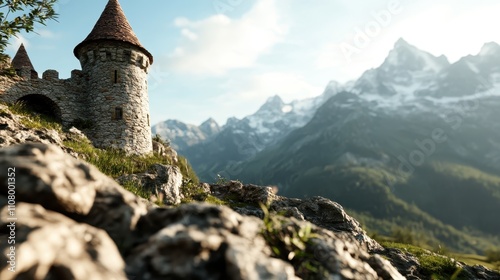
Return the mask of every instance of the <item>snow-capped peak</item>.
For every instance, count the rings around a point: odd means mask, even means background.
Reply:
[[[444,56],[437,57],[431,54],[421,50],[410,44],[402,38],[395,43],[394,48],[390,51],[388,56],[380,68],[387,71],[393,71],[396,69],[410,71],[432,71],[436,73],[440,71],[445,67],[449,65],[448,59]]]
[[[283,100],[282,99],[279,95],[275,95],[273,96],[268,98],[266,102],[266,104],[280,105],[284,104]]]
[[[480,51],[478,55],[481,56],[488,56],[498,54],[500,54],[500,45],[495,42],[491,42],[484,44]]]
[[[407,41],[402,38],[400,38],[395,42],[394,47],[394,49],[403,48],[415,48],[407,42]]]
[[[265,113],[270,112],[268,111],[277,112],[282,112],[282,108],[286,105],[283,101],[280,96],[276,95],[267,99],[266,103],[263,104],[259,109],[256,114]]]
[[[201,124],[200,127],[206,126],[210,127],[214,127],[218,125],[216,121],[212,118],[210,118],[208,119]]]
[[[199,128],[205,135],[210,136],[217,134],[219,131],[220,133],[220,127],[216,121],[212,118],[209,118],[209,119],[202,123],[199,127]]]

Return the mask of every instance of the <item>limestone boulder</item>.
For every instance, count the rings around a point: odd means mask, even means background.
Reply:
[[[206,204],[189,204],[170,209],[162,208],[152,210],[140,220],[136,229],[137,240],[140,244],[127,256],[127,273],[135,276],[139,279],[283,279],[296,279],[292,265],[282,260],[271,257],[270,250],[265,241],[259,233],[262,228],[262,221],[253,217],[244,217],[226,207],[215,206]]]
[[[140,216],[147,212],[147,208],[143,201],[133,194],[125,190],[112,179],[103,174],[93,166],[71,157],[55,146],[38,143],[29,143],[22,145],[13,146],[0,150],[0,170],[15,168],[16,192],[16,200],[41,205],[46,209],[58,212],[67,216],[78,222],[83,222],[105,230],[115,242],[121,250],[126,250],[131,242],[130,232],[135,226]],[[3,193],[7,193],[8,187],[8,173],[0,172],[0,189]]]
[[[154,202],[159,199],[166,205],[175,205],[180,204],[183,197],[181,191],[183,180],[183,176],[179,168],[176,166],[157,164],[153,164],[146,173],[126,175],[116,179],[121,184],[132,184],[140,188],[151,195],[151,200]]]
[[[373,255],[369,254],[365,247],[360,244],[353,236],[345,233],[336,233],[319,228],[313,231],[318,235],[311,241],[311,245],[315,258],[326,270],[327,279],[386,279],[403,280],[405,279],[396,268],[393,267],[390,262],[384,259],[379,255]]]
[[[83,223],[78,223],[61,214],[47,210],[40,205],[24,203],[17,203],[15,213],[18,218],[15,224],[15,244],[10,245],[3,241],[8,240],[10,229],[6,226],[10,224],[11,215],[7,206],[3,205],[0,211],[1,220],[0,225],[0,249],[2,253],[0,257],[0,279],[4,280],[23,279],[66,279],[85,280],[89,279],[104,280],[116,280],[127,279],[124,273],[125,264],[115,244],[104,231]]]
[[[210,186],[212,194],[216,196],[225,200],[237,202],[241,202],[245,203],[258,205],[260,203],[267,205],[272,203],[276,199],[275,190],[271,187],[265,187],[248,184],[249,185],[245,185],[238,181],[230,181],[223,184],[214,184]]]

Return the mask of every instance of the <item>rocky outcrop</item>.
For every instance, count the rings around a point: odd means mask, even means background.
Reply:
[[[273,246],[279,247],[281,243],[272,244],[262,233],[267,226],[265,222],[255,217],[240,215],[227,207],[204,204],[189,204],[174,208],[147,208],[145,203],[91,166],[67,155],[56,147],[32,143],[6,148],[0,151],[0,170],[15,166],[17,215],[20,219],[17,225],[24,232],[17,235],[16,249],[19,256],[33,256],[28,260],[18,258],[17,275],[32,275],[36,278],[65,277],[79,279],[123,279],[123,260],[126,260],[126,271],[130,278],[142,279],[296,279],[306,272],[300,272],[300,264],[294,263],[294,256],[290,253],[285,259],[275,255]],[[366,249],[347,233],[337,233],[311,225],[311,240],[304,242],[304,251],[310,252],[310,259],[318,258],[315,262],[329,278],[341,276],[346,279],[377,279],[383,274],[399,276],[389,264],[373,261]],[[274,224],[287,240],[292,240],[299,230],[310,226],[307,222],[286,218],[283,222]],[[44,228],[58,228],[56,241],[48,237],[49,246],[43,246]],[[0,176],[0,186],[3,195],[8,192],[7,176],[3,172]],[[7,197],[0,199],[3,214],[2,221],[6,221]],[[110,254],[112,262],[101,258],[103,250]],[[6,262],[1,262],[1,272],[7,273],[8,267]],[[8,233],[3,226],[0,238],[7,239]],[[81,270],[76,270],[76,263],[86,264]],[[53,258],[42,257],[40,249]],[[6,249],[6,243],[2,243],[2,250]]]
[[[40,205],[24,203],[17,203],[15,212],[18,219],[15,225],[16,249],[11,251],[11,246],[4,242],[9,234],[5,230],[10,223],[8,221],[10,217],[6,207],[2,208],[1,213],[0,248],[2,252],[10,252],[0,255],[1,268],[0,279],[4,280],[19,279],[94,279],[99,280],[126,279],[124,271],[125,264],[115,244],[106,232],[84,223],[78,223],[61,214],[46,209]],[[15,265],[14,271],[7,269]],[[13,255],[15,259],[8,255]]]
[[[138,197],[125,190],[112,179],[103,174],[93,166],[89,165],[66,154],[55,146],[50,146],[38,143],[29,143],[22,145],[14,146],[0,150],[0,170],[8,170],[8,168],[15,167],[16,193],[16,201],[42,205],[46,209],[58,212],[67,216],[78,222],[86,223],[105,230],[121,250],[125,251],[129,248],[131,241],[130,229],[134,228],[139,218],[147,212],[147,207]],[[3,194],[7,193],[7,174],[3,172],[0,176],[0,186]]]
[[[423,269],[422,266],[418,259],[414,255],[395,248],[384,248],[385,249],[376,252],[391,260],[391,263],[409,280],[419,280],[428,279],[433,276]],[[457,279],[467,279],[496,280],[500,279],[500,273],[490,270],[483,266],[479,265],[470,266],[452,259],[449,260],[456,265],[451,272],[455,272],[460,271],[460,275]],[[429,251],[422,249],[428,255],[439,257],[443,257]]]
[[[154,164],[147,172],[140,174],[134,174],[122,176],[116,180],[121,184],[131,183],[142,189],[146,192],[152,194],[151,201],[156,202],[161,199],[162,204],[169,205],[175,205],[180,204],[183,197],[181,192],[181,188],[183,181],[183,177],[180,170],[177,166],[164,165],[160,164]]]
[[[153,153],[157,154],[164,157],[168,157],[172,159],[173,163],[177,163],[178,161],[178,156],[177,152],[170,144],[166,143],[162,140],[158,141],[155,140],[156,136],[155,137],[152,142],[153,146]]]
[[[270,250],[265,241],[259,234],[263,222],[256,218],[242,216],[226,207],[215,206],[206,204],[191,204],[172,209],[159,208],[152,210],[140,220],[136,230],[138,245],[126,258],[128,275],[139,275],[144,279],[295,279],[294,270],[290,264],[282,260],[270,257]]]
[[[44,128],[37,129],[26,127],[21,121],[27,117],[12,114],[6,105],[0,104],[0,147],[6,147],[12,145],[28,142],[38,142],[48,144],[53,144],[62,147],[63,137],[55,130]]]
[[[405,279],[391,263],[379,255],[371,253],[373,248],[384,249],[367,236],[356,221],[348,216],[340,205],[322,198],[313,198],[303,201],[277,196],[272,189],[232,182],[223,185],[203,186],[213,194],[228,200],[235,210],[242,213],[246,211],[256,214],[252,216],[240,214],[228,207],[201,203],[185,204],[174,208],[160,207],[148,207],[144,201],[126,190],[92,166],[66,154],[55,146],[38,143],[29,143],[0,149],[0,170],[16,169],[11,172],[0,172],[0,213],[1,217],[0,240],[9,240],[11,220],[15,216],[15,244],[0,243],[0,250],[7,253],[15,247],[15,272],[10,271],[9,256],[5,254],[0,255],[0,279],[236,279]],[[169,167],[156,165],[150,171],[160,178]],[[15,197],[8,197],[9,179],[15,176]],[[477,267],[474,275],[489,275],[493,272]],[[269,213],[269,211],[285,213],[285,217]],[[264,202],[269,206],[261,208],[255,205]],[[15,199],[15,209],[8,204]]]
[[[315,245],[314,254],[316,260],[329,259],[322,264],[327,268],[330,263],[349,259],[347,252],[360,258],[372,268],[381,279],[399,279],[401,273],[407,279],[421,280],[430,278],[423,270],[417,257],[407,252],[391,248],[384,248],[374,240],[368,236],[359,223],[345,212],[342,206],[328,199],[320,197],[314,197],[306,199],[296,199],[278,196],[276,187],[263,187],[249,184],[245,185],[238,181],[231,181],[221,184],[210,185],[210,193],[222,200],[229,202],[229,206],[235,211],[244,215],[251,215],[263,218],[265,214],[259,203],[266,204],[269,210],[295,220],[311,222],[318,227],[315,231],[320,233],[323,238],[318,240],[320,244],[332,242],[338,243],[347,240],[352,240],[343,244],[344,255],[332,245],[326,247]],[[482,279],[487,280],[500,279],[500,274],[481,266],[470,266],[455,260],[451,260],[461,272],[459,279]],[[342,275],[342,279],[355,279],[362,274],[367,275],[373,272],[363,271],[363,272],[347,268],[350,272]],[[352,244],[358,244],[367,249],[362,251],[353,250]],[[429,255],[437,255],[429,251]],[[366,255],[367,251],[372,255]]]
[[[12,112],[5,104],[0,104],[0,148],[22,143],[31,142],[50,144],[54,145],[76,158],[83,157],[64,145],[64,141],[74,141],[90,143],[90,140],[79,130],[72,126],[66,133],[53,129],[41,127],[29,117],[12,113]]]
[[[347,214],[341,205],[328,199],[320,197],[314,197],[306,199],[295,199],[276,195],[277,191],[276,187],[264,187],[253,185],[244,185],[240,182],[236,181],[231,181],[224,184],[215,184],[210,186],[213,195],[225,201],[229,201],[235,211],[245,215],[253,215],[262,218],[264,214],[259,204],[260,203],[267,205],[271,211],[279,212],[288,217],[293,217],[299,220],[306,220],[322,228],[338,232],[339,231],[348,232],[356,237],[358,241],[365,245],[371,250],[383,248],[379,244],[369,237],[358,222]]]

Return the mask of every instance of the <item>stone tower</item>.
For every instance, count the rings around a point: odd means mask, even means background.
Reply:
[[[86,85],[87,114],[93,126],[89,133],[89,137],[97,147],[113,147],[137,154],[144,154],[152,151],[152,139],[150,127],[147,75],[149,66],[153,63],[153,56],[143,47],[134,33],[120,5],[118,0],[109,0],[102,14],[86,39],[75,47],[74,53],[81,63],[82,71]]]

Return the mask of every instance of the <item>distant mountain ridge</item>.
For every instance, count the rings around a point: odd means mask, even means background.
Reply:
[[[197,144],[206,140],[220,132],[220,127],[214,119],[210,118],[199,126],[184,123],[177,120],[168,120],[157,124],[152,127],[152,134],[154,135],[158,134],[163,138],[169,140],[172,147],[180,151],[184,150],[193,145]]]
[[[407,110],[433,111],[437,105],[446,107],[446,103],[459,101],[463,98],[474,98],[474,94],[483,96],[498,94],[487,90],[495,87],[492,83],[500,80],[500,45],[494,42],[486,43],[477,56],[469,55],[452,64],[442,55],[438,57],[418,49],[401,38],[396,43],[380,67],[368,70],[358,79],[345,85],[331,81],[322,95],[304,100],[297,100],[286,105],[279,96],[270,97],[257,112],[242,119],[230,118],[221,128],[212,118],[200,126],[186,124],[176,120],[168,120],[153,126],[152,131],[171,141],[173,147],[189,158],[201,177],[210,181],[218,174],[227,171],[228,167],[248,159],[264,149],[276,143],[292,131],[303,126],[313,118],[316,110],[330,98],[343,90],[357,94],[365,101],[374,102],[374,106],[386,110]],[[211,130],[202,130],[207,122],[215,127]]]
[[[186,124],[176,120],[168,120],[152,127],[153,135],[158,134],[164,138],[170,140],[174,148],[187,157],[196,169],[200,176],[210,180],[233,164],[246,160],[286,136],[289,132],[306,124],[313,117],[315,110],[329,98],[344,88],[339,83],[332,81],[326,88],[323,94],[319,96],[302,100],[297,100],[287,104],[277,95],[271,97],[253,114],[242,119],[230,118],[223,127],[219,127],[216,122],[212,119],[199,126]],[[203,129],[203,125],[209,122],[218,128],[208,134]]]
[[[443,243],[456,250],[476,252],[491,246],[500,246],[500,241],[494,238],[500,233],[500,224],[493,222],[500,211],[500,171],[500,56],[500,46],[494,42],[485,44],[478,54],[466,56],[451,64],[445,56],[438,57],[420,50],[401,39],[396,44],[380,67],[368,70],[357,80],[344,85],[331,82],[322,96],[286,105],[277,97],[270,98],[256,113],[241,120],[233,119],[209,140],[199,142],[180,151],[189,159],[200,176],[205,180],[213,180],[216,174],[248,182],[277,185],[283,195],[300,197],[320,195],[336,200],[349,209],[369,228],[388,235],[394,225],[411,228],[413,232],[423,232],[435,244]]]
[[[421,231],[436,242],[441,242],[456,250],[476,250],[494,245],[478,244],[474,236],[482,236],[494,243],[500,231],[500,224],[493,222],[500,211],[500,162],[500,46],[495,43],[486,44],[478,55],[465,57],[450,65],[445,58],[434,57],[400,40],[381,67],[367,71],[348,89],[333,96],[318,109],[309,123],[293,131],[275,145],[259,153],[251,159],[234,166],[228,173],[241,180],[276,185],[280,188],[280,192],[288,196],[299,197],[319,195],[334,199],[364,219],[366,226],[384,234],[390,233],[386,225],[404,225],[416,232]]]

